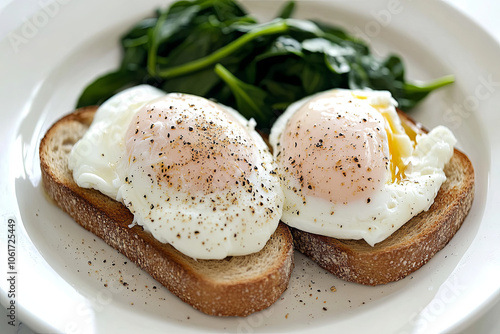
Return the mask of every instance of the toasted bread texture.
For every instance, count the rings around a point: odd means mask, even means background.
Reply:
[[[372,247],[363,240],[342,240],[309,233],[291,227],[296,249],[309,257],[323,268],[345,280],[367,285],[378,285],[400,280],[418,269],[426,263],[451,240],[461,226],[471,207],[474,195],[474,169],[468,157],[463,153],[456,149],[451,159],[444,169],[447,179],[441,187],[430,209],[414,217],[385,240]],[[403,113],[399,112],[402,122],[415,132],[426,131]]]
[[[139,226],[129,227],[133,220],[133,216],[125,206],[95,190],[79,188],[73,179],[72,173],[68,168],[67,159],[72,147],[85,133],[93,119],[97,107],[86,107],[78,110],[57,121],[47,132],[40,145],[40,158],[43,186],[47,193],[61,209],[68,213],[76,222],[122,253],[186,303],[207,314],[221,316],[245,316],[268,307],[274,303],[287,288],[293,266],[293,243],[291,235],[287,227],[281,223],[266,245],[260,252],[244,256],[229,257],[222,260],[196,260],[181,253],[168,244],[161,243]]]

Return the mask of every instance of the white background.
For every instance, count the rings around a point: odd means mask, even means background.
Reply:
[[[454,6],[467,15],[474,21],[490,34],[500,43],[500,21],[497,14],[500,13],[500,2],[496,2],[489,0],[443,0]],[[11,31],[18,27],[45,4],[53,0],[0,0],[0,39],[3,39]],[[500,333],[500,303],[499,303],[486,312],[482,317],[461,333]],[[0,322],[0,333],[19,333],[30,334],[35,333],[29,328],[23,324],[16,328],[9,327],[4,317]],[[2,56],[0,54],[0,62]]]

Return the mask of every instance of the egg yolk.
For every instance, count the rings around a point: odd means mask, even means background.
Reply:
[[[401,123],[401,128],[399,128],[395,121],[388,112],[385,105],[371,104],[372,107],[378,110],[383,117],[385,121],[384,127],[388,137],[388,143],[390,158],[389,169],[391,173],[391,182],[396,183],[400,182],[406,178],[405,172],[406,166],[404,158],[409,156],[408,147],[408,141],[405,139],[401,139],[402,135],[408,137],[412,147],[415,145],[416,137],[416,132],[412,125],[403,123]],[[356,94],[352,94],[356,99],[367,100],[367,96]]]
[[[167,188],[174,188],[178,191],[209,194],[236,186],[252,187],[247,178],[255,167],[252,163],[252,143],[245,128],[230,115],[213,102],[193,96],[180,94],[171,94],[150,103],[137,112],[126,133],[126,150],[128,157],[128,163],[149,177],[151,182]],[[133,174],[124,181],[132,182]]]
[[[300,182],[300,187],[292,190],[305,196],[312,196],[325,199],[335,204],[347,203],[356,200],[364,200],[370,203],[370,197],[388,181],[390,164],[390,156],[385,119],[372,105],[348,96],[337,96],[333,93],[327,93],[312,99],[294,113],[288,122],[280,141],[277,158],[280,160],[285,184],[294,184],[286,181],[289,177]]]
[[[406,166],[403,160],[403,148],[400,143],[396,135],[396,126],[392,118],[390,118],[387,114],[383,113],[382,114],[386,122],[385,125],[385,129],[387,133],[388,137],[388,141],[390,156],[390,160],[391,182],[401,182],[405,177],[405,172]]]

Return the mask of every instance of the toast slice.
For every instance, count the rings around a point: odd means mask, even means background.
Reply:
[[[67,165],[68,155],[72,147],[85,133],[93,119],[97,107],[88,107],[77,110],[59,120],[50,128],[41,142],[39,150],[43,185],[44,189],[60,208],[66,212],[79,224],[122,253],[185,302],[207,314],[221,316],[245,316],[268,307],[274,303],[287,288],[293,266],[293,243],[291,235],[287,227],[282,222],[266,245],[260,252],[244,256],[229,257],[222,260],[196,260],[181,253],[168,244],[161,243],[139,226],[129,227],[134,217],[125,206],[93,189],[84,189],[77,186]]]
[[[290,227],[294,240],[295,248],[309,257],[323,268],[345,280],[367,285],[378,285],[400,280],[418,269],[426,263],[449,242],[461,226],[471,207],[474,195],[474,169],[468,157],[456,148],[451,159],[444,169],[447,179],[441,187],[430,209],[415,216],[385,240],[372,247],[363,240],[344,240],[312,234]],[[404,113],[399,111],[400,118],[407,129],[415,133],[427,131],[417,124]]]

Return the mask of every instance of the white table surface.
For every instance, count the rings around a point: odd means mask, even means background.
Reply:
[[[451,4],[464,13],[490,34],[500,43],[500,21],[498,17],[500,13],[500,1],[486,0],[440,0]],[[0,39],[3,39],[11,31],[17,28],[28,18],[38,11],[42,5],[54,0],[37,1],[31,0],[0,0]],[[484,312],[481,317],[460,333],[467,334],[492,334],[500,333],[500,302]],[[23,323],[21,318],[21,324],[17,327],[8,326],[7,321],[0,321],[0,333],[9,334],[13,333],[28,334],[32,334],[36,333]],[[6,319],[2,314],[6,311],[2,309],[0,312],[0,317]]]

